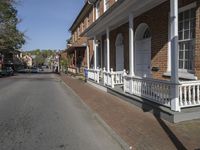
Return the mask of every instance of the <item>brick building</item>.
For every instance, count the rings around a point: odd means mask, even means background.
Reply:
[[[120,88],[125,93],[144,98],[166,107],[174,111],[181,111],[181,109],[200,105],[200,15],[200,1],[196,0],[107,0],[87,0],[84,6],[70,29],[72,33],[72,45],[69,50],[75,49],[82,52],[82,66],[88,68],[88,78],[99,84],[109,88]]]

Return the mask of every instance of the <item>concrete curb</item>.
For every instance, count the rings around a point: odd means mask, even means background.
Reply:
[[[79,97],[75,91],[69,86],[60,78],[59,78],[61,83],[65,85],[66,87],[70,89],[70,90],[75,96],[79,98],[81,102],[87,110],[90,114],[91,113],[95,120],[101,124],[102,126],[109,134],[113,139],[114,140],[116,141],[123,150],[129,150],[131,149],[129,145],[113,130],[103,119],[88,106],[81,98],[82,97]]]

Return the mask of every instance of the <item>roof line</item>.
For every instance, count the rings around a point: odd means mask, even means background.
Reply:
[[[69,31],[71,31],[73,27],[79,18],[82,12],[83,12],[87,5],[90,5],[87,1],[81,10],[78,15],[69,29]]]

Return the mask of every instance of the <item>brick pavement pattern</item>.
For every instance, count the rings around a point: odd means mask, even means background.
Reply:
[[[99,90],[92,86],[77,79],[62,74],[61,79],[79,95],[81,99],[111,127],[121,138],[136,150],[173,150],[178,149],[182,150],[186,149],[191,150],[200,150],[200,120],[196,120],[190,121],[174,124],[164,121],[158,118],[154,117],[154,115],[148,112],[145,112],[141,109],[117,97],[107,93]]]

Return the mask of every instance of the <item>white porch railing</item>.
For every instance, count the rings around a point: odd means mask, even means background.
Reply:
[[[171,82],[167,81],[158,80],[145,78],[133,77],[132,77],[125,75],[124,78],[124,92],[135,95],[139,97],[145,98],[159,104],[169,107],[171,107],[171,100],[170,96],[171,84],[172,86]]]
[[[109,86],[113,88],[117,85],[123,85],[124,80],[123,79],[124,71],[118,71],[114,72],[112,68],[110,72],[106,72],[105,67],[103,73],[103,77],[104,85],[105,85]]]
[[[188,81],[186,82],[181,82],[181,84],[179,88],[179,93],[180,107],[182,108],[186,107],[199,106],[200,104],[200,81]]]
[[[153,79],[135,77],[131,77],[125,74],[124,79],[124,92],[144,98],[165,106],[170,107],[171,107],[171,99],[172,101],[171,93],[171,89],[173,85],[170,81],[159,80]],[[189,81],[185,82],[180,82],[179,89],[179,107],[182,108],[198,106],[200,106],[200,81]]]
[[[68,72],[75,74],[77,73],[77,69],[76,68],[68,67]]]
[[[100,70],[98,69],[96,70],[92,69],[88,69],[88,79],[90,79],[98,83],[99,83],[100,74]]]

